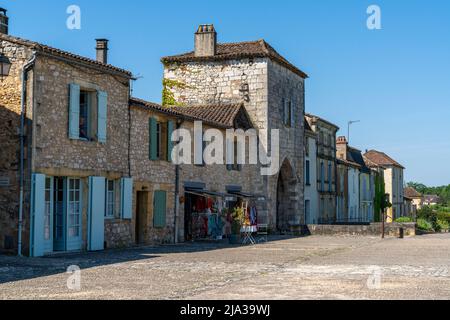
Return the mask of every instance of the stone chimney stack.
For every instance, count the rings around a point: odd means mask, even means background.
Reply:
[[[347,156],[348,144],[347,140],[345,136],[341,136],[337,138],[336,147],[337,153],[337,157],[338,159],[347,160]]]
[[[8,34],[8,31],[9,19],[7,15],[7,10],[3,8],[0,8],[0,33],[3,34]]]
[[[106,64],[108,64],[108,40],[106,39],[96,39],[97,44],[96,49],[96,60],[99,62]]]
[[[195,35],[195,57],[208,57],[216,55],[217,51],[217,34],[213,25],[212,24],[208,25],[200,25]]]

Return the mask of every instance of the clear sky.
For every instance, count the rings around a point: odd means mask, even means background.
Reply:
[[[353,126],[351,144],[361,150],[376,149],[386,152],[407,168],[406,179],[433,185],[450,184],[450,0],[370,0],[337,0],[205,1],[173,0],[169,1],[45,0],[34,1],[24,0],[6,1],[0,0],[0,6],[9,9],[11,34],[91,57],[95,56],[95,38],[104,37],[110,39],[110,62],[143,77],[135,85],[134,95],[155,102],[161,102],[162,68],[159,57],[193,50],[193,34],[198,24],[215,23],[220,42],[235,42],[264,38],[291,62],[310,75],[307,85],[306,111],[325,118],[341,127],[340,134],[347,135],[347,120],[362,120]],[[382,30],[368,30],[366,9],[372,4],[380,5],[382,15]],[[81,30],[69,30],[66,26],[66,8],[73,3],[81,8]]]

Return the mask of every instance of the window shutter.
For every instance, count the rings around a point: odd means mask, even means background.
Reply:
[[[150,160],[157,160],[157,122],[155,118],[150,118],[149,123],[149,150]]]
[[[167,161],[172,162],[172,155],[173,145],[172,138],[172,134],[174,130],[174,122],[172,121],[168,121],[167,124]]]
[[[306,184],[309,185],[310,185],[310,162],[308,159],[306,162]]]
[[[122,219],[132,219],[132,210],[133,188],[133,179],[131,178],[122,178],[121,181],[121,215]]]
[[[33,257],[40,257],[44,255],[45,246],[44,235],[44,228],[45,206],[45,181],[46,177],[42,174],[33,174],[32,179],[32,194],[31,205],[32,221],[31,236],[30,255]]]
[[[101,177],[89,177],[88,221],[89,234],[88,245],[88,251],[99,251],[104,249],[104,240],[105,228],[104,224],[105,202],[105,191],[106,187],[105,178]]]
[[[79,130],[80,104],[80,86],[76,84],[70,84],[69,105],[69,138],[71,139],[78,140],[80,134]]]
[[[166,192],[164,191],[155,191],[154,196],[154,227],[157,228],[164,228],[166,225]]]
[[[107,139],[107,101],[108,96],[106,92],[102,91],[98,91],[97,93],[98,111],[98,130],[97,134],[98,138],[98,141],[102,143],[106,143]]]

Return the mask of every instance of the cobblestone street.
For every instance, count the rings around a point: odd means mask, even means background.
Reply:
[[[450,234],[442,234],[403,239],[382,239],[365,237],[317,237],[272,239],[269,243],[246,247],[232,247],[215,244],[195,244],[146,248],[34,259],[0,256],[0,299],[390,299],[450,299]],[[70,291],[67,287],[67,266],[76,265],[81,268],[81,291]]]

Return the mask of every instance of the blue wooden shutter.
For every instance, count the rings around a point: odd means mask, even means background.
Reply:
[[[98,251],[104,249],[104,242],[105,228],[104,224],[105,208],[105,192],[106,187],[105,178],[101,177],[89,177],[89,198],[88,209],[89,207],[88,215],[89,219],[88,228],[89,230],[88,235],[88,251]]]
[[[121,181],[121,215],[122,219],[132,219],[133,216],[132,212],[133,190],[133,179],[131,178],[122,178]]]
[[[107,105],[108,97],[107,93],[102,91],[98,91],[97,95],[98,103],[98,130],[97,135],[98,137],[98,141],[102,143],[106,143],[107,139]]]
[[[167,124],[167,161],[172,162],[172,155],[173,145],[172,138],[172,134],[174,130],[174,122],[172,121],[168,121]]]
[[[43,256],[45,252],[44,228],[45,206],[45,181],[46,177],[42,174],[32,174],[32,186],[31,213],[32,218],[31,225],[31,236],[30,255],[33,257],[39,257]]]
[[[164,228],[166,225],[166,192],[164,191],[155,191],[154,196],[154,227],[157,228]]]
[[[69,107],[69,138],[75,140],[79,139],[80,132],[79,132],[80,102],[80,86],[76,84],[70,84]]]
[[[158,160],[157,153],[157,138],[158,140],[157,133],[157,122],[155,118],[150,118],[149,121],[149,155],[150,160]]]

